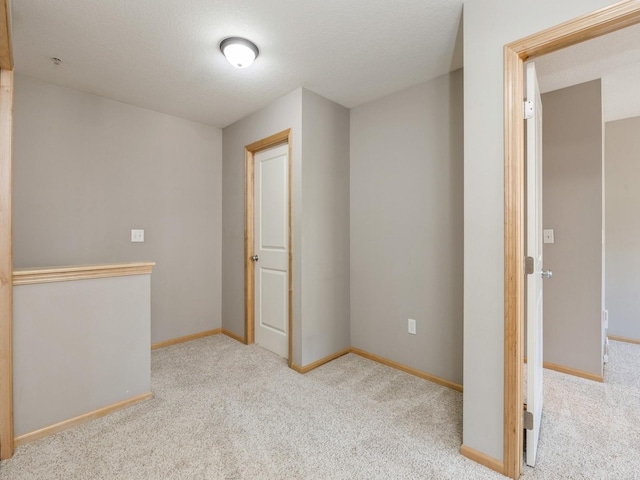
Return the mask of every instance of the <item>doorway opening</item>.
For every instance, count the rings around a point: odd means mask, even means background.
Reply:
[[[245,344],[256,344],[256,337],[263,346],[286,358],[291,368],[293,357],[293,299],[292,192],[292,149],[291,128],[245,146]]]
[[[522,469],[523,441],[522,387],[523,377],[524,309],[525,299],[524,224],[525,220],[524,191],[524,116],[523,67],[524,61],[640,23],[640,3],[633,1],[626,1],[602,9],[598,11],[535,34],[505,46],[504,61],[505,194],[504,207],[505,218],[504,287],[505,315],[504,330],[504,431],[503,474],[515,479],[519,477]]]

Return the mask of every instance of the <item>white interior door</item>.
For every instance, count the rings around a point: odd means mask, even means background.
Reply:
[[[527,66],[526,77],[527,84],[525,109],[527,144],[526,158],[527,166],[527,197],[526,202],[527,225],[526,252],[529,272],[527,280],[526,309],[527,341],[527,411],[532,421],[532,428],[526,430],[526,462],[530,467],[535,465],[543,406],[543,289],[542,282],[543,270],[542,193],[542,103],[534,64],[530,62]]]
[[[257,152],[254,157],[255,164],[254,173],[254,246],[255,282],[255,342],[284,358],[288,358],[288,328],[289,306],[288,298],[289,282],[288,268],[289,264],[288,180],[288,145],[285,144]]]

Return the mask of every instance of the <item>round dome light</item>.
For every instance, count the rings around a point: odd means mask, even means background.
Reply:
[[[220,49],[223,54],[232,65],[237,68],[245,68],[251,65],[259,53],[257,46],[249,40],[238,37],[230,37],[223,40],[220,44]]]

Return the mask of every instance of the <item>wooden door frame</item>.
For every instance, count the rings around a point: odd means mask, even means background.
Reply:
[[[255,266],[251,258],[254,254],[254,177],[255,154],[263,150],[282,144],[288,144],[288,284],[288,366],[292,368],[293,362],[293,257],[292,232],[292,137],[291,128],[280,132],[253,143],[245,147],[245,276],[245,333],[244,340],[247,345],[255,343],[255,312],[254,308]]]
[[[13,406],[13,357],[12,308],[13,291],[12,287],[13,265],[12,236],[12,128],[13,106],[13,71],[7,70],[0,70],[0,459],[4,460],[12,456],[14,449]]]
[[[525,165],[523,107],[524,94],[523,87],[523,67],[524,61],[549,53],[640,23],[640,0],[626,0],[511,43],[504,47],[504,178],[505,184],[504,211],[504,240],[505,244],[504,259],[504,431],[503,474],[516,480],[521,474],[523,449],[523,426],[522,422],[523,402],[522,394],[524,326],[524,171]]]
[[[13,359],[12,306],[13,292],[12,288],[13,264],[12,235],[12,139],[13,117],[13,96],[14,84],[9,5],[8,0],[0,0],[0,460],[12,457],[14,450],[13,397]]]

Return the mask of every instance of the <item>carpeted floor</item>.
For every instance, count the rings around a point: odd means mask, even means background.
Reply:
[[[19,479],[357,479],[497,479],[505,478],[458,455],[461,438],[462,394],[350,354],[302,376],[289,370],[282,359],[255,345],[247,347],[220,335],[154,351],[152,357],[152,383],[155,399],[17,449],[13,459],[0,463],[0,480]],[[640,478],[640,468],[636,463],[640,457],[640,387],[637,372],[640,362],[640,346],[613,343],[607,378],[611,382],[603,385],[545,370],[546,402],[538,468],[525,470],[525,479],[597,478],[626,479]],[[625,365],[614,364],[619,353]]]
[[[524,467],[522,479],[587,479],[640,480],[640,345],[610,341],[609,362],[605,367],[605,383],[600,383],[544,369],[544,406],[537,462],[535,468]]]

